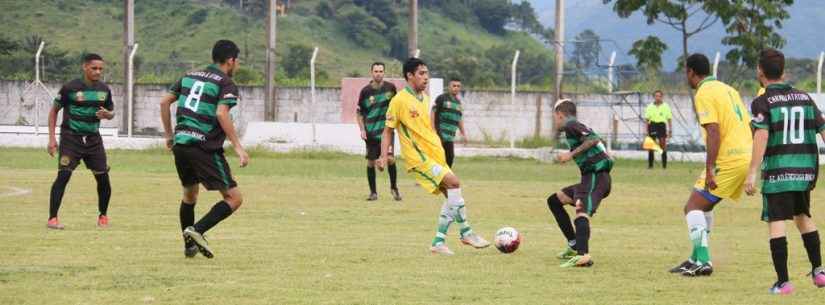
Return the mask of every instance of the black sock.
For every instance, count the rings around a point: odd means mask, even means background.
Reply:
[[[397,190],[397,183],[396,185],[397,177],[397,169],[395,163],[393,163],[388,165],[388,167],[387,167],[391,185],[391,189]]]
[[[98,203],[99,211],[100,215],[107,215],[107,212],[111,195],[111,186],[109,177],[108,173],[104,173],[99,175],[94,175],[97,182],[97,189],[99,202]]]
[[[194,225],[194,220],[195,216],[194,213],[195,203],[189,204],[182,201],[180,205],[179,212],[181,228],[182,232],[186,228]]]
[[[62,200],[66,187],[70,179],[72,172],[67,170],[60,170],[52,186],[50,196],[50,214],[49,219],[57,217],[58,213]]]
[[[194,213],[195,203],[187,204],[182,201],[179,210],[181,229],[182,231],[186,228],[194,225],[194,220],[195,216]],[[185,244],[186,248],[187,247],[191,246],[191,242]]]
[[[370,191],[371,195],[372,194],[376,193],[376,172],[375,167],[372,167],[368,166],[367,169],[367,175]]]
[[[576,231],[576,243],[578,255],[584,255],[589,253],[589,248],[590,228],[589,219],[585,217],[579,217],[574,220]]]
[[[667,150],[663,151],[661,156],[662,158],[662,164],[663,168],[666,168],[667,166]]]
[[[214,205],[206,215],[193,225],[196,231],[202,234],[206,232],[210,229],[229,216],[233,213],[231,208],[228,203],[224,201],[220,201]]]
[[[648,153],[648,168],[652,168],[654,164],[654,152],[651,150],[649,150]]]
[[[801,235],[809,258],[809,260],[812,266],[812,270],[817,268],[821,266],[820,238],[819,237],[818,231],[813,231]]]
[[[576,237],[575,232],[570,219],[562,204],[555,193],[547,199],[547,204],[557,223],[560,229],[568,242],[568,245],[576,241]],[[573,248],[576,248],[575,243]]]
[[[770,239],[770,246],[772,258],[775,270],[777,274],[778,280],[779,283],[783,283],[789,280],[787,264],[788,257],[787,248],[787,242],[786,237],[779,237]]]

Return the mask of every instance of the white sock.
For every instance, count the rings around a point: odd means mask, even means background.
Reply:
[[[452,213],[453,218],[457,224],[459,224],[461,228],[460,234],[462,237],[468,234],[472,234],[472,230],[468,220],[467,219],[466,210],[464,204],[464,200],[461,194],[461,188],[457,188],[453,189],[447,189],[447,203]]]
[[[708,212],[704,212],[704,217],[706,221],[707,232],[708,232],[709,234],[713,227],[714,218],[714,214],[713,211],[706,211]]]
[[[707,221],[703,212],[699,210],[692,210],[687,213],[685,217],[688,228],[690,230],[697,227],[701,227],[703,229],[707,229]]]

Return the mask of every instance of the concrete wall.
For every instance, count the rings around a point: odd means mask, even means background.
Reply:
[[[551,95],[544,93],[518,93],[512,105],[509,92],[481,91],[467,91],[463,97],[465,108],[465,124],[470,140],[508,140],[511,133],[518,139],[537,135],[548,136],[552,127]],[[569,95],[579,106],[579,119],[604,136],[611,135],[614,115],[618,119],[616,139],[620,142],[636,142],[644,129],[639,118],[643,109],[652,99],[649,95],[627,94]],[[310,90],[306,88],[277,88],[277,122],[294,122],[341,123],[341,88],[317,88],[315,105],[311,105]],[[134,124],[134,134],[157,135],[161,129],[159,117],[159,100],[166,92],[166,86],[154,85],[139,85],[135,87]],[[16,125],[21,118],[30,125],[34,124],[35,110],[33,97],[21,101],[21,93],[26,83],[18,81],[0,81],[0,106],[5,111],[0,111],[0,125]],[[682,95],[665,97],[674,111],[674,139],[678,142],[700,142],[698,127],[695,122],[690,97]],[[264,117],[264,91],[262,87],[240,87],[241,103],[233,112],[239,127],[243,131],[248,122],[262,121]],[[123,117],[125,113],[121,85],[111,85],[118,118],[102,123],[106,127],[118,127],[124,134]],[[51,101],[42,97],[39,121],[42,127],[46,125],[46,119]],[[56,94],[60,84],[48,83],[47,88],[51,94]]]

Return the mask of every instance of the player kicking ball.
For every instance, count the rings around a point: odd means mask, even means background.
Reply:
[[[547,203],[560,229],[568,242],[567,248],[556,256],[565,262],[559,266],[564,268],[575,267],[588,267],[594,265],[589,252],[590,226],[590,220],[604,198],[608,197],[611,189],[611,182],[610,171],[613,165],[613,160],[607,154],[601,138],[589,128],[576,119],[576,105],[568,99],[561,99],[554,105],[554,120],[557,130],[565,133],[566,140],[570,147],[570,151],[559,154],[556,160],[561,163],[574,160],[582,173],[580,183],[566,187],[548,198]],[[575,229],[563,205],[572,205],[576,210]]]
[[[687,58],[686,75],[690,86],[696,90],[694,105],[707,150],[705,169],[694,185],[694,189],[684,207],[685,217],[693,250],[690,258],[674,268],[670,269],[671,273],[687,276],[710,276],[713,270],[710,258],[709,235],[712,225],[714,207],[723,199],[738,200],[741,196],[748,170],[752,145],[751,130],[749,126],[750,116],[737,91],[710,75],[710,66],[708,58],[701,54],[693,54]]]
[[[386,122],[381,143],[381,154],[375,165],[382,171],[387,162],[390,143],[394,136],[394,131],[398,128],[400,136],[401,151],[408,173],[414,176],[420,186],[434,195],[445,194],[447,199],[442,206],[438,221],[437,231],[430,249],[433,254],[451,255],[455,254],[444,244],[450,223],[455,222],[460,225],[460,236],[461,242],[479,249],[488,247],[490,243],[474,233],[467,219],[464,199],[462,198],[459,179],[446,164],[445,155],[440,139],[432,127],[429,115],[430,111],[429,97],[425,93],[429,79],[429,73],[426,64],[418,58],[410,58],[404,63],[403,73],[408,85],[391,100],[386,116]]]
[[[785,220],[794,220],[801,235],[811,266],[811,275],[814,285],[818,287],[825,287],[825,270],[821,266],[820,239],[815,223],[811,220],[810,205],[810,192],[815,186],[818,174],[818,150],[816,138],[817,133],[825,140],[825,118],[809,95],[783,82],[784,56],[781,52],[773,49],[767,49],[761,52],[757,72],[760,83],[766,87],[766,92],[754,100],[751,106],[754,117],[750,125],[754,128],[752,158],[748,177],[744,188],[748,195],[754,195],[757,176],[761,167],[763,207],[762,220],[768,222],[770,237],[769,243],[773,264],[778,278],[769,291],[773,294],[791,294],[794,288],[789,279],[787,263],[788,255]]]

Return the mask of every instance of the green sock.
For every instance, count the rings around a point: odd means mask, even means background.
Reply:
[[[440,243],[445,242],[446,235],[448,231],[449,227],[453,220],[453,218],[451,215],[450,210],[446,201],[442,206],[441,212],[439,214],[437,230],[435,237],[433,238],[432,245],[434,246]]]
[[[457,206],[455,213],[454,211],[454,216],[456,223],[460,225],[460,235],[462,238],[468,234],[472,234],[472,229],[469,223],[466,218],[466,211],[464,205],[459,205],[461,206]]]
[[[701,264],[708,264],[710,261],[710,255],[708,245],[707,231],[704,227],[700,226],[696,226],[690,229],[690,238],[693,245],[693,253],[692,257],[696,263]]]

